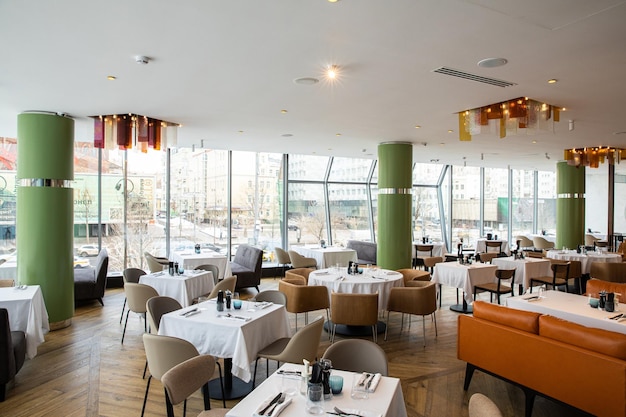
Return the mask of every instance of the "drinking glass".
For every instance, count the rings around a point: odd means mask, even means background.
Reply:
[[[242,300],[240,299],[240,295],[238,292],[234,292],[233,295],[233,307],[236,309],[240,309],[242,306]]]
[[[365,384],[361,383],[360,382],[362,375],[360,374],[355,374],[353,380],[351,396],[354,399],[367,399],[368,397],[368,393],[366,389]]]
[[[325,413],[324,408],[324,398],[323,387],[321,383],[309,383],[307,391],[306,410],[309,414],[320,415]]]

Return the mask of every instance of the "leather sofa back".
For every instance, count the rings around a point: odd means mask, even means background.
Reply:
[[[527,311],[517,310],[494,304],[481,301],[476,301],[473,305],[474,317],[486,320],[514,328],[520,330],[536,334],[539,334],[539,318],[541,314]]]
[[[622,302],[626,302],[626,283],[621,283],[606,281],[594,278],[587,281],[586,286],[586,294],[590,295],[593,297],[598,298],[600,291],[612,292],[621,294],[620,301]]]

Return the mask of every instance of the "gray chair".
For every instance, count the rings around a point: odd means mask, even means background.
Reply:
[[[242,288],[255,287],[258,292],[262,274],[262,262],[263,250],[247,245],[243,244],[238,247],[234,258],[231,264],[232,275],[237,276],[237,289]]]
[[[142,275],[146,275],[146,272],[144,270],[137,268],[126,268],[122,273],[124,283],[130,282],[133,283],[139,283],[139,279]],[[121,324],[126,306],[127,300],[125,296],[122,311],[120,318],[120,324]]]
[[[281,275],[284,276],[286,268],[291,264],[291,259],[289,253],[283,249],[279,247],[275,247],[275,251],[279,267],[281,267],[282,273]]]
[[[103,299],[105,292],[108,269],[108,265],[109,259],[107,250],[103,248],[98,255],[96,262],[96,267],[74,268],[74,299],[77,301],[91,300],[96,299],[104,306]]]
[[[301,255],[295,251],[289,250],[288,252],[293,268],[317,268],[317,261],[313,258],[309,258]]]
[[[468,408],[469,413],[469,417],[501,417],[503,416],[501,412],[495,403],[490,399],[484,395],[480,393],[474,393],[470,398]]]
[[[219,268],[217,265],[209,264],[204,264],[195,268],[195,269],[208,271],[212,272],[214,284],[215,286],[219,281]]]
[[[254,297],[255,301],[260,302],[271,302],[276,304],[287,305],[287,299],[286,295],[282,292],[278,290],[266,290],[259,293]]]
[[[153,287],[143,284],[127,283],[124,288],[128,303],[128,309],[125,320],[121,342],[123,344],[129,316],[131,311],[135,313],[139,314],[145,318],[147,301],[152,297],[155,297],[159,295]],[[144,331],[147,331],[147,319],[144,322]]]
[[[150,333],[154,334],[158,334],[158,331],[162,315],[178,310],[182,308],[181,304],[177,300],[167,296],[158,296],[149,298],[146,302],[146,317],[149,327]],[[146,361],[142,378],[145,378],[148,365],[147,359]]]
[[[388,360],[385,351],[378,345],[368,340],[360,339],[346,339],[336,342],[328,347],[324,353],[322,358],[331,360],[333,368],[347,371],[358,372],[379,373],[384,376],[388,376]]]
[[[148,252],[143,252],[146,259],[148,267],[151,273],[159,272],[163,270],[163,267],[169,265],[169,261],[167,258],[159,257],[154,256]]]
[[[10,327],[8,311],[4,308],[0,308],[0,402],[4,402],[6,395],[6,385],[13,379],[24,363],[26,354],[26,342],[25,333],[21,331],[11,331]]]

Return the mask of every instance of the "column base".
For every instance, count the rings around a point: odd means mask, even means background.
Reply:
[[[53,331],[63,329],[69,327],[71,324],[71,319],[72,318],[61,321],[52,323],[49,323],[50,331]]]

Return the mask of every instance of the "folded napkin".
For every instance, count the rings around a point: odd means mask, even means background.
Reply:
[[[276,400],[277,396],[273,395],[269,397],[259,405],[259,407],[253,412],[253,417],[265,417],[269,416],[274,417],[278,416],[291,402],[291,398],[282,393],[283,396],[278,400]],[[275,405],[267,406],[275,399]],[[265,413],[261,414],[262,410]]]
[[[234,315],[233,315],[229,313],[228,314],[220,315],[216,316],[223,319],[227,319],[241,321],[247,321],[245,322],[252,320],[252,318],[250,317]]]
[[[255,312],[255,311],[264,309],[269,307],[273,305],[273,302],[265,301],[263,302],[257,302],[255,303],[253,308],[249,308],[247,311],[251,312]]]
[[[327,271],[318,271],[320,272],[315,272],[315,275],[327,275],[330,273]]]
[[[379,373],[374,374],[363,372],[358,382],[358,385],[364,385],[367,392],[374,392],[383,375]]]

